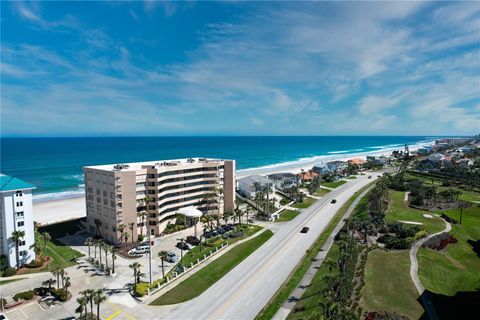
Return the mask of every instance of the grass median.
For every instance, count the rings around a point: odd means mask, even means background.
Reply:
[[[309,249],[289,277],[283,284],[269,302],[257,316],[255,319],[260,320],[267,320],[272,319],[281,306],[298,284],[308,269],[313,260],[317,255],[335,227],[339,222],[350,206],[360,194],[370,186],[369,184],[358,191],[341,207],[320,236]]]
[[[279,218],[274,221],[276,222],[284,222],[289,221],[293,219],[301,213],[299,212],[301,211],[285,209],[287,210],[282,211],[280,214]]]
[[[161,296],[152,302],[151,305],[164,305],[175,304],[187,301],[200,295],[257,249],[273,235],[272,231],[268,230],[248,241],[238,245],[207,265]]]

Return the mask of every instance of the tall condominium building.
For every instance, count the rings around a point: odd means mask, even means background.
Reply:
[[[26,264],[35,258],[35,252],[30,247],[35,241],[32,204],[32,190],[35,188],[30,184],[22,180],[6,175],[0,174],[0,254],[6,256],[10,267],[17,266],[15,242],[11,235],[16,231],[23,231],[24,235],[19,241],[19,266]]]
[[[233,211],[235,199],[235,160],[227,160],[196,158],[175,160],[142,162],[125,164],[90,166],[84,167],[87,216],[87,221],[89,232],[96,234],[113,243],[121,242],[122,235],[119,226],[125,226],[123,233],[127,232],[129,239],[137,239],[139,234],[145,235],[148,231],[153,235],[160,235],[168,224],[174,221],[177,212],[180,208],[193,206],[206,213],[222,215],[224,211]]]

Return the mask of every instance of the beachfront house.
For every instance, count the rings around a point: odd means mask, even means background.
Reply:
[[[297,176],[299,183],[308,183],[312,182],[315,178],[319,176],[320,175],[312,170],[307,170],[309,171],[302,171],[301,173],[297,174]]]
[[[330,171],[340,175],[344,173],[348,166],[348,163],[343,161],[335,160],[337,161],[331,161],[326,164]]]
[[[85,193],[87,213],[87,227],[89,232],[101,237],[107,241],[117,243],[124,241],[125,231],[127,237],[136,241],[149,233],[155,236],[161,235],[169,224],[175,222],[176,218],[181,212],[182,208],[193,207],[207,214],[217,214],[221,215],[226,211],[233,212],[235,204],[235,160],[210,159],[202,158],[189,158],[187,159],[165,160],[120,164],[89,166],[83,168],[85,176]],[[119,229],[120,225],[126,226],[135,225],[132,231],[124,228],[124,235]]]
[[[321,176],[330,172],[330,170],[324,162],[317,164],[311,169],[315,172]]]
[[[268,188],[272,188],[274,186],[274,182],[270,179],[260,175],[253,175],[238,179],[237,183],[238,187],[238,192],[242,195],[250,199],[255,199],[257,191],[262,191]]]
[[[268,178],[274,182],[275,188],[275,189],[283,191],[287,191],[288,190],[292,187],[297,185],[298,184],[298,180],[296,175],[292,173],[275,173],[277,174],[272,174],[267,176]]]
[[[434,164],[437,164],[444,160],[445,156],[443,154],[437,153],[435,153],[431,155],[426,159],[430,162]]]
[[[7,262],[10,267],[19,267],[35,259],[35,253],[31,246],[35,243],[34,222],[32,200],[32,191],[35,187],[24,181],[14,177],[0,174],[0,253],[7,258]],[[19,260],[17,265],[16,240],[11,236],[20,230],[24,235],[18,239],[18,252]]]

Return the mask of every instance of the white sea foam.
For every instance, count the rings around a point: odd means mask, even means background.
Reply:
[[[57,200],[73,198],[82,197],[84,194],[84,189],[82,188],[83,189],[76,190],[57,192],[52,193],[34,194],[33,197],[33,201],[34,203],[51,201],[53,200]]]

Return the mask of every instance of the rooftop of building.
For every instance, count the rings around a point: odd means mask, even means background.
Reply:
[[[252,184],[256,183],[265,184],[269,184],[273,182],[269,179],[263,176],[259,175],[251,175],[246,177],[245,177],[238,180],[240,182],[244,184]]]
[[[20,179],[7,175],[1,174],[0,172],[0,192],[11,191],[26,189],[34,189],[35,187],[31,184]]]
[[[283,173],[276,173],[268,175],[267,177],[271,179],[277,179],[290,178],[294,178],[297,176],[293,173],[287,172]]]
[[[202,164],[220,162],[226,160],[222,159],[196,158],[186,158],[184,159],[160,160],[141,162],[124,163],[114,164],[99,165],[93,166],[85,166],[84,169],[94,169],[110,171],[120,171],[125,170],[125,171],[145,169],[147,167],[158,167],[156,168],[165,167],[174,167],[182,165],[193,164]]]

